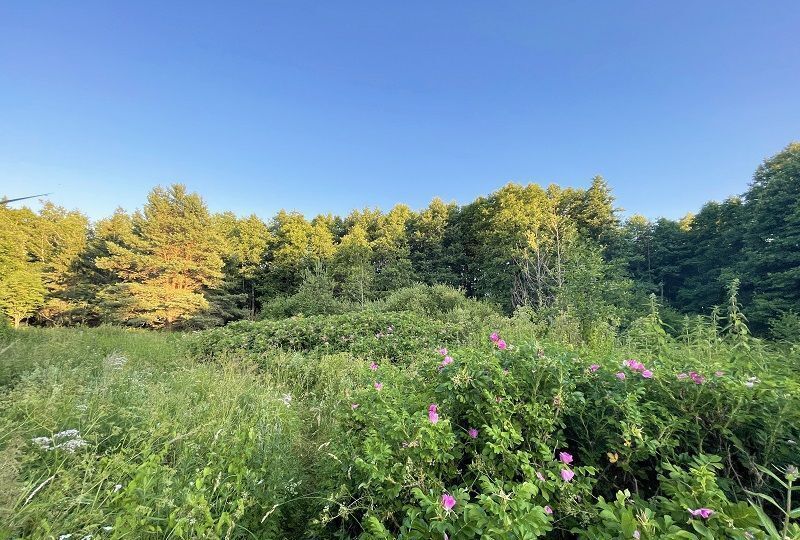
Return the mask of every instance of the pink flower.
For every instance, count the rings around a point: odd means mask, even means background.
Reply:
[[[545,513],[549,515],[553,514],[553,509],[548,505],[547,504],[544,508]]]
[[[370,368],[371,370],[376,371],[378,368],[378,364],[377,364],[373,361],[372,363],[371,361]]]
[[[697,373],[693,371],[689,372],[689,376],[695,384],[700,385],[704,383],[705,379],[704,377]]]
[[[560,452],[559,455],[560,460],[565,464],[569,465],[573,461],[573,457],[570,453],[566,452]]]
[[[374,388],[378,391],[381,391],[383,387],[383,384],[379,382],[375,382],[374,384]]]
[[[694,517],[700,517],[703,519],[708,519],[714,512],[713,510],[706,508],[701,508],[694,510],[688,508],[689,513]]]
[[[507,345],[505,341],[501,339],[496,342],[497,348],[501,350],[505,350],[507,347]]]
[[[689,376],[685,373],[681,373],[676,376],[678,380],[684,380],[688,378]]]
[[[635,359],[624,360],[623,365],[628,366],[631,370],[635,371],[639,371],[645,369],[645,367],[642,363]]]
[[[443,507],[447,512],[451,511],[456,504],[455,498],[450,495],[446,493],[442,495],[441,503]]]
[[[439,416],[437,412],[438,406],[437,404],[432,404],[429,406],[428,413],[429,421],[434,424],[438,422],[439,418]]]
[[[649,379],[653,377],[653,372],[650,370],[646,369],[641,372],[642,376],[643,377]]]
[[[641,536],[641,535],[639,530],[635,530],[633,534],[633,536],[634,540],[639,540]]]
[[[716,377],[720,377],[724,376],[724,372],[722,371],[716,371],[715,374]]]
[[[445,356],[448,354],[448,350],[445,348],[440,348],[439,350],[438,348],[438,353],[443,356]]]
[[[539,480],[544,482],[546,480],[544,476],[541,472],[537,471],[536,475]]]
[[[620,380],[625,380],[626,376],[624,372],[618,372],[617,374],[616,372],[616,377]]]
[[[493,332],[490,336],[491,341],[496,343],[499,341],[500,337],[498,333],[497,332]]]
[[[442,367],[443,367],[452,363],[453,362],[453,358],[449,356],[445,356],[440,365]]]
[[[351,409],[354,410],[358,408],[359,406],[360,405],[356,403],[352,403],[351,405]]]
[[[600,368],[600,365],[596,364],[593,364],[589,366],[589,368],[590,372],[594,373],[595,372]]]
[[[571,481],[575,474],[574,472],[568,469],[562,469],[560,473],[562,478],[565,482],[567,482]]]
[[[478,437],[478,430],[474,428],[471,428],[468,430],[468,434],[470,438],[475,439]]]

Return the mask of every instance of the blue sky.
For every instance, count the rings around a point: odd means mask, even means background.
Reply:
[[[204,196],[211,209],[269,217],[282,207],[311,215],[368,206],[386,209],[398,201],[420,209],[435,195],[464,204],[511,181],[586,187],[594,174],[605,175],[622,208],[650,216],[678,217],[708,201],[744,191],[757,164],[800,136],[800,2],[795,1],[648,2],[412,2],[3,2],[0,6],[0,193],[11,197],[50,191],[55,203],[84,210],[92,219],[109,215],[115,207],[138,208],[152,186],[180,181]]]

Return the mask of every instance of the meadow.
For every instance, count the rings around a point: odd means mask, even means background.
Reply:
[[[541,323],[530,311],[518,310],[512,317],[448,288],[416,286],[346,313],[236,322],[220,328],[191,333],[159,332],[104,326],[93,328],[27,328],[3,331],[0,357],[0,536],[11,538],[265,538],[460,539],[465,538],[702,539],[800,538],[797,466],[800,462],[800,350],[795,344],[755,339],[735,323],[737,314],[687,319],[683,332],[668,331],[655,307],[622,333],[597,336],[590,343],[570,343],[569,321]]]

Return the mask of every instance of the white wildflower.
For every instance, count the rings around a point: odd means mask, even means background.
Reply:
[[[86,441],[80,438],[71,439],[54,447],[54,449],[62,449],[70,453],[74,453],[78,449],[83,447],[87,445]]]
[[[287,394],[284,394],[282,400],[284,404],[288,407],[290,406],[292,401],[292,397],[291,394]]]
[[[113,530],[113,527],[111,526],[104,526],[103,525],[102,530],[107,532]]]
[[[58,538],[58,540],[67,540],[73,536],[72,534],[63,534],[65,535],[60,535]]]
[[[114,487],[114,492],[118,492],[123,486],[120,484],[116,484]]]
[[[49,437],[36,437],[30,440],[35,444],[38,445],[40,449],[47,450],[51,449],[51,445],[52,441]]]
[[[71,438],[79,436],[79,430],[75,429],[68,429],[57,433],[53,436],[53,440],[64,438]]]
[[[62,449],[73,454],[78,449],[88,444],[85,440],[81,438],[80,433],[77,429],[68,429],[55,434],[52,438],[46,437],[37,437],[31,440],[41,448],[39,449],[50,450]]]

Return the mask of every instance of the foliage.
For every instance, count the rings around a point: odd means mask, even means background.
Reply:
[[[687,322],[685,334],[665,332],[655,297],[648,314],[625,341],[588,347],[557,341],[527,316],[489,319],[492,311],[450,288],[414,286],[358,311],[271,321],[244,321],[190,335],[114,329],[22,329],[1,350],[0,463],[4,464],[0,508],[6,535],[38,538],[65,534],[167,538],[496,538],[776,538],[773,529],[792,537],[798,528],[793,493],[800,421],[800,386],[797,351],[774,350],[745,332],[729,328],[737,311]],[[415,311],[393,311],[407,303]]]
[[[423,351],[465,340],[470,330],[450,323],[428,319],[411,312],[380,312],[372,310],[364,310],[339,315],[299,317],[277,321],[242,321],[193,336],[192,349],[196,354],[216,356],[231,351],[239,351],[255,357],[275,349],[320,353],[347,352],[370,359],[388,359],[399,362],[404,362]]]
[[[105,301],[113,305],[115,316],[118,320],[135,325],[170,328],[207,309],[210,305],[202,293],[203,288],[213,289],[220,284],[222,276],[222,261],[218,249],[219,240],[213,232],[209,215],[201,198],[195,194],[188,194],[183,186],[175,185],[167,189],[157,188],[152,191],[142,213],[137,213],[133,219],[133,234],[125,245],[107,240],[108,256],[97,260],[97,267],[113,272],[119,281],[109,286],[104,293]]]
[[[300,419],[295,407],[287,406],[281,393],[241,365],[212,366],[189,363],[180,358],[180,342],[167,336],[106,329],[89,333],[54,331],[22,334],[12,361],[26,360],[36,353],[36,365],[31,365],[2,398],[0,461],[12,459],[16,464],[3,488],[4,518],[0,534],[27,538],[82,537],[193,538],[249,538],[254,529],[264,538],[280,538],[279,525],[290,519],[277,505],[293,498],[304,480],[299,465],[305,458],[301,444],[291,438],[298,435]]]
[[[130,215],[121,210],[91,225],[82,213],[45,202],[39,212],[2,205],[0,219],[0,307],[8,318],[43,325],[93,325],[111,321],[157,328],[206,328],[234,320],[337,313],[366,307],[416,283],[451,286],[463,290],[467,296],[499,306],[507,315],[525,307],[533,310],[531,319],[547,324],[574,343],[604,342],[647,312],[642,307],[648,294],[657,294],[663,320],[678,332],[683,315],[707,315],[727,301],[729,284],[739,279],[738,308],[753,335],[768,336],[776,319],[800,309],[800,262],[796,249],[800,235],[800,144],[793,143],[758,167],[748,191],[720,202],[709,202],[696,213],[681,218],[650,221],[637,214],[621,223],[608,182],[596,176],[587,189],[512,183],[462,206],[436,199],[417,213],[401,203],[384,212],[367,208],[342,216],[323,214],[311,218],[283,209],[266,222],[254,215],[239,217],[230,212],[210,214],[201,198],[179,185],[152,190],[143,209]]]

